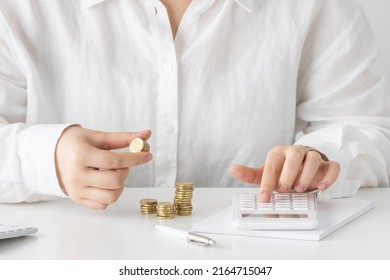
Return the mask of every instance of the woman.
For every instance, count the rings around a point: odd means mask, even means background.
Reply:
[[[294,189],[300,192],[316,189],[331,197],[353,196],[361,186],[387,186],[390,143],[388,98],[383,91],[383,80],[373,76],[369,70],[376,54],[373,37],[359,6],[354,0],[327,0],[321,1],[189,0],[126,0],[20,1],[4,0],[0,5],[0,142],[0,198],[5,202],[44,200],[46,195],[68,196],[76,202],[97,209],[103,209],[116,201],[125,186],[170,187],[177,181],[194,181],[197,187],[225,187],[238,186],[244,182],[259,185],[262,201],[268,201],[273,190],[284,192]],[[113,150],[127,147],[134,137],[149,139],[153,154],[146,152],[132,154]]]

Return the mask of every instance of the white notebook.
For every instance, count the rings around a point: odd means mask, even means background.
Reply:
[[[311,230],[294,230],[296,231],[282,230],[275,231],[267,230],[240,230],[232,226],[232,207],[229,207],[194,225],[192,230],[197,232],[232,235],[278,238],[319,241],[333,232],[349,223],[370,210],[374,208],[374,200],[343,199],[318,199],[317,204],[318,208],[319,226],[317,229]]]

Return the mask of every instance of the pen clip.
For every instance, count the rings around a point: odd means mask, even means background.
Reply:
[[[187,238],[188,242],[199,245],[208,246],[213,245],[216,243],[211,239],[209,238],[201,235],[190,232],[190,233],[187,234]]]

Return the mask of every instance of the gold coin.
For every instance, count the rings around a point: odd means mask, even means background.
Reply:
[[[157,206],[165,207],[169,207],[174,205],[173,204],[172,202],[159,202],[158,201]]]
[[[181,216],[188,216],[192,214],[192,200],[194,189],[193,183],[191,182],[176,182],[175,187],[175,189],[176,187],[174,200],[176,215]]]
[[[141,213],[146,214],[152,214],[156,213],[156,209],[157,201],[156,199],[146,198],[140,200],[140,207]]]
[[[150,147],[148,143],[144,140],[140,138],[134,138],[130,144],[129,147],[129,149],[131,153],[142,152],[148,152],[150,151]]]
[[[155,199],[145,198],[147,199],[141,199],[140,202],[142,204],[157,204],[157,200]]]
[[[176,185],[182,185],[189,186],[189,185],[193,186],[193,182],[176,182]]]
[[[162,219],[173,219],[174,217],[174,215],[170,216],[157,216],[157,218]]]
[[[188,216],[192,215],[192,212],[186,213],[179,212],[178,214],[177,212],[177,216]]]
[[[157,218],[162,219],[173,219],[175,215],[174,203],[170,202],[158,202],[156,206]]]

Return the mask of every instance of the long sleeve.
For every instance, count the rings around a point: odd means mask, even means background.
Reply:
[[[160,1],[102,1],[0,0],[0,195],[2,201],[33,200],[33,194],[62,195],[55,173],[54,159],[56,143],[67,124],[78,124],[91,129],[105,131],[137,131],[147,128],[154,132],[149,140],[153,151],[153,163],[141,166],[131,173],[125,186],[150,187],[169,187],[180,181],[195,181],[198,186],[238,187],[242,184],[229,175],[232,162],[255,166],[264,162],[268,151],[276,145],[291,145],[298,133],[297,143],[315,147],[342,164],[342,172],[338,181],[326,194],[333,197],[353,196],[361,186],[387,186],[390,149],[389,97],[383,90],[384,81],[372,75],[369,70],[377,54],[369,27],[356,0],[284,1],[195,1],[187,11],[177,35],[173,41],[167,10]]]
[[[297,118],[303,127],[303,133],[296,143],[315,147],[327,154],[333,160],[338,161],[341,165],[341,173],[336,183],[322,195],[332,197],[354,196],[360,187],[389,186],[388,178],[390,162],[390,109],[389,95],[384,92],[384,80],[372,75],[370,68],[375,60],[377,53],[374,38],[360,6],[349,1],[323,1],[324,5],[319,5],[318,14],[314,14],[312,26],[308,33],[300,68],[298,85]]]
[[[11,50],[7,43],[5,30],[0,27],[0,202],[15,202],[41,200],[50,198],[51,195],[63,196],[56,177],[54,155],[56,143],[62,132],[68,125],[64,124],[60,125],[47,124],[37,125],[29,125],[25,124],[25,120],[27,111],[28,95],[28,84],[26,76],[18,65],[17,60]]]

